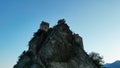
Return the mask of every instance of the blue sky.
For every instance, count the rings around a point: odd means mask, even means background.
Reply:
[[[115,61],[116,60],[120,60],[120,54],[119,56],[120,48],[120,18],[120,1],[118,0],[0,0],[0,68],[12,68],[18,59],[18,57],[23,51],[28,49],[28,43],[33,36],[33,33],[36,32],[39,27],[39,25],[41,21],[45,21],[49,22],[51,27],[56,24],[58,19],[65,18],[67,23],[72,31],[79,34],[79,35],[83,37],[83,41],[86,52],[89,52],[87,53],[94,51],[99,53],[103,56],[106,63],[110,63]]]

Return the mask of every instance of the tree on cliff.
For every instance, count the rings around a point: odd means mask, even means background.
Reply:
[[[95,52],[91,52],[90,54],[89,52],[89,56],[98,67],[101,68],[101,67],[103,64],[104,63],[102,55],[101,57],[100,54]]]

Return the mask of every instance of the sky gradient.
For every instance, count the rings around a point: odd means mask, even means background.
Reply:
[[[86,52],[92,52],[92,51],[100,53],[104,58],[105,62],[106,63],[110,63],[120,59],[120,18],[120,1],[118,0],[0,0],[0,68],[12,68],[14,64],[16,64],[18,57],[23,51],[28,49],[28,43],[33,36],[33,33],[37,31],[39,27],[41,21],[44,21],[49,22],[51,27],[55,25],[59,19],[60,19],[64,18],[72,31],[79,34],[83,39],[84,47]]]

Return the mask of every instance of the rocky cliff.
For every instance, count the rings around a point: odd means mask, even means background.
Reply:
[[[86,52],[85,52],[83,44],[82,39],[79,35],[74,33],[70,30],[68,25],[66,24],[64,19],[60,19],[62,20],[59,20],[57,26],[56,24],[53,28],[49,28],[49,27],[48,23],[44,22],[42,22],[40,27],[36,33],[35,33],[33,38],[29,41],[29,48],[28,50],[23,52],[21,56],[19,56],[19,59],[17,63],[14,67],[15,68],[99,68],[95,64],[92,59],[90,59]]]

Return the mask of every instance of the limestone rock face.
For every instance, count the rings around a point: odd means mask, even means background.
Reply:
[[[38,30],[34,35],[34,37],[30,40],[29,44],[29,48],[28,50],[23,52],[21,56],[20,56],[18,61],[16,65],[15,64],[14,68],[99,68],[95,64],[92,59],[90,59],[86,52],[85,52],[82,40],[82,37],[81,37],[77,34],[74,33],[70,30],[68,25],[66,24],[64,19],[60,19],[62,20],[59,20],[57,26],[56,24],[53,28],[49,28],[46,32],[46,30],[38,29]],[[44,26],[41,27],[44,28]]]

